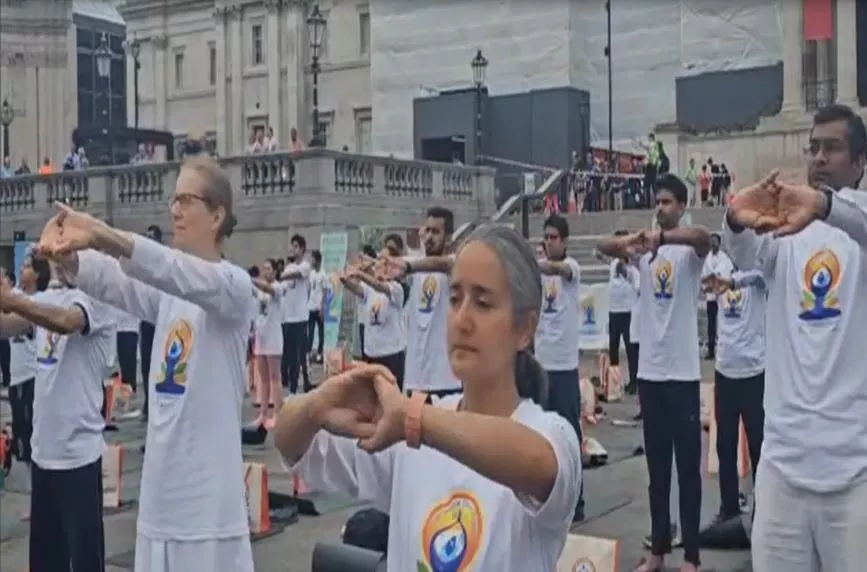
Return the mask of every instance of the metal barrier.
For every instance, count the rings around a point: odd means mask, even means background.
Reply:
[[[311,572],[386,572],[386,556],[381,553],[356,547],[350,545],[319,542],[314,546]]]

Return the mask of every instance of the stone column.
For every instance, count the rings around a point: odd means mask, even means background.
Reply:
[[[160,35],[152,37],[152,42],[154,53],[154,80],[153,84],[154,88],[155,106],[155,124],[154,128],[158,130],[167,130],[167,67],[166,52],[168,44],[167,37]]]
[[[215,86],[216,114],[217,149],[219,155],[224,156],[229,153],[228,142],[228,124],[227,101],[226,36],[226,9],[217,7],[214,12],[215,24],[215,46],[216,68]]]
[[[310,122],[307,111],[307,94],[306,71],[309,64],[308,52],[309,52],[306,23],[306,3],[298,0],[289,0],[285,10],[285,28],[287,32],[288,53],[286,59],[287,72],[286,77],[286,102],[285,121],[289,128],[296,127],[300,138],[305,141],[309,140],[307,127]]]
[[[858,107],[857,82],[858,71],[856,53],[857,42],[856,21],[856,0],[837,0],[836,25],[836,49],[837,71],[836,77],[837,85],[836,101],[854,107]]]
[[[288,129],[283,128],[280,115],[280,77],[281,73],[280,34],[280,16],[281,0],[266,0],[265,5],[267,12],[267,40],[266,63],[267,67],[268,119],[269,126],[273,128],[278,141],[283,146],[288,138]]]
[[[782,3],[782,10],[783,66],[784,72],[782,113],[800,113],[804,112],[803,87],[803,0],[788,0]]]
[[[243,96],[243,54],[242,50],[243,40],[243,33],[241,25],[242,11],[241,7],[233,7],[228,11],[229,23],[229,30],[228,34],[231,41],[231,99],[229,113],[231,120],[230,138],[227,146],[228,154],[237,155],[243,154],[247,140],[244,125],[245,114]]]

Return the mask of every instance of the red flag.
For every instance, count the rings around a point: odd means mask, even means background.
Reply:
[[[826,40],[834,38],[833,12],[832,0],[803,0],[804,32],[804,39],[808,41],[813,40]],[[797,0],[787,0],[790,1],[799,1]]]

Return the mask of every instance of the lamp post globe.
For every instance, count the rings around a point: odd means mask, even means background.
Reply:
[[[103,33],[99,44],[94,53],[98,75],[102,78],[108,78],[111,70],[112,54],[111,50],[108,44],[108,39],[106,33]]]
[[[14,118],[14,111],[12,107],[6,98],[4,98],[0,107],[0,123],[4,128],[8,128],[12,122]]]
[[[486,69],[488,65],[488,61],[482,53],[480,48],[471,62],[471,65],[473,73],[474,82],[476,87],[480,87],[484,84]]]
[[[319,57],[325,30],[327,23],[320,10],[319,5],[315,5],[312,10],[306,21],[307,25],[308,35],[312,56],[314,59],[318,59]]]

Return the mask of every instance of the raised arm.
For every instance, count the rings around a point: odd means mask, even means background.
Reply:
[[[540,272],[546,275],[559,276],[567,281],[580,280],[580,269],[576,261],[570,258],[561,261],[543,260],[539,261]]]
[[[405,273],[410,274],[418,272],[441,272],[446,273],[450,272],[454,261],[454,257],[449,255],[444,256],[427,256],[419,258],[404,258],[403,260],[406,268]]]
[[[863,251],[867,251],[867,208],[856,202],[848,189],[832,194],[828,194],[826,200],[831,202],[826,209],[827,215],[824,219],[826,223],[843,231],[847,234],[857,243]]]
[[[707,254],[710,250],[711,240],[711,236],[708,230],[699,226],[685,226],[667,230],[662,230],[656,231],[659,235],[659,244],[673,244],[690,246],[695,252],[700,259],[704,260]]]
[[[358,281],[378,292],[391,297],[392,292],[388,285],[388,283],[380,280],[367,272],[359,271],[354,276]]]
[[[250,295],[250,278],[243,270],[223,261],[213,262],[165,246],[145,238],[115,231],[115,235],[108,240],[99,243],[100,248],[121,258],[121,267],[127,275],[170,295],[183,299],[201,307],[209,313],[227,320],[248,321],[253,312],[253,301]]]
[[[754,230],[744,228],[736,223],[728,212],[724,219],[722,233],[723,243],[732,261],[741,270],[760,270],[764,276],[771,276],[774,267],[779,246],[779,240],[767,234],[758,235]]]
[[[25,334],[32,330],[32,324],[27,320],[19,315],[2,311],[0,314],[0,339],[14,338],[14,337]]]
[[[252,282],[256,289],[269,295],[276,298],[282,294],[283,290],[278,283],[270,283],[266,281],[259,278],[253,278]]]
[[[31,324],[61,335],[70,335],[76,333],[88,333],[90,329],[90,318],[93,314],[92,303],[79,291],[67,306],[60,306],[38,301],[29,296],[19,293],[4,291],[0,299],[0,310],[14,313],[20,318]],[[21,332],[23,326],[19,320],[13,320],[10,325]]]
[[[761,289],[766,289],[767,287],[762,273],[758,270],[749,270],[745,271],[737,271],[732,274],[731,279],[731,284],[733,288],[755,287]]]

